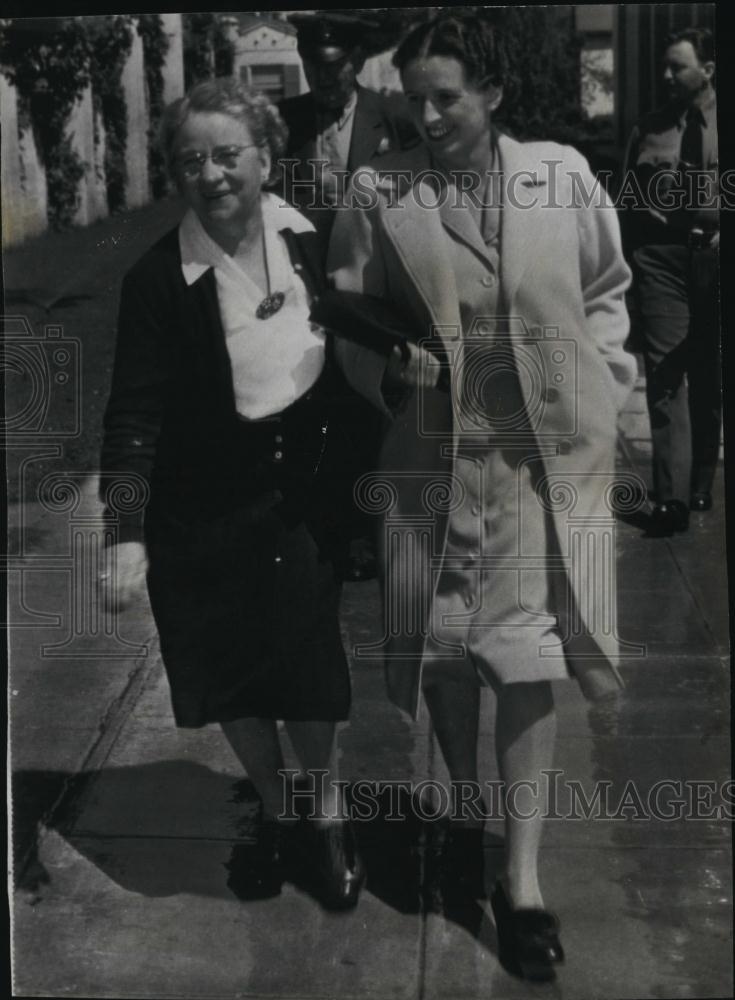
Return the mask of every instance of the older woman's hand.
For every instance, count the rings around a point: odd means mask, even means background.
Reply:
[[[432,359],[428,352],[414,344],[409,342],[405,342],[403,352],[398,346],[394,347],[387,366],[385,375],[386,381],[393,385],[402,385],[426,388],[435,388],[439,377],[440,369],[436,363],[429,363]]]
[[[131,541],[117,544],[106,550],[104,567],[100,577],[100,583],[112,608],[119,611],[144,597],[146,590],[146,578],[148,563],[145,547],[141,542]]]

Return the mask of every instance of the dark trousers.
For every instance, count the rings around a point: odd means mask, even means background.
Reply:
[[[641,246],[632,257],[642,328],[642,342],[645,364],[647,400],[652,432],[654,489],[658,503],[676,499],[688,503],[690,493],[711,491],[719,453],[721,414],[721,370],[719,340],[718,266],[717,251],[709,248],[693,250],[682,244]]]

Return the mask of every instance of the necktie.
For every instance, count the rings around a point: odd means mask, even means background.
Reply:
[[[317,112],[317,128],[319,132],[323,132],[331,126],[339,122],[344,113],[344,108],[319,108]]]
[[[701,123],[702,117],[699,108],[691,108],[687,113],[686,122],[681,141],[680,158],[684,169],[693,170],[701,170],[703,166],[703,139]]]

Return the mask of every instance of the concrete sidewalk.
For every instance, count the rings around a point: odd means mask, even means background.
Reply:
[[[14,993],[18,996],[240,998],[520,998],[545,993],[568,997],[711,997],[732,995],[730,822],[708,814],[705,781],[719,789],[729,776],[727,608],[721,475],[713,513],[695,516],[689,533],[666,541],[642,538],[644,516],[617,521],[619,633],[627,643],[645,645],[646,655],[623,660],[627,689],[613,706],[590,707],[570,683],[555,686],[560,717],[556,767],[591,794],[595,783],[610,782],[615,805],[631,779],[643,797],[662,778],[704,789],[699,819],[560,819],[547,822],[542,853],[542,885],[560,916],[567,959],[555,987],[531,986],[510,977],[498,964],[494,926],[488,902],[449,905],[430,890],[426,831],[376,820],[358,828],[369,880],[356,911],[342,915],[325,912],[305,885],[288,881],[279,898],[244,904],[227,887],[229,869],[254,825],[252,792],[217,727],[188,732],[174,728],[150,613],[145,605],[125,611],[113,632],[87,591],[87,620],[80,620],[79,594],[70,581],[91,579],[93,562],[78,563],[78,540],[95,519],[94,480],[80,475],[75,505],[22,492],[9,513],[14,541],[9,567],[11,622],[11,729],[17,869],[13,916]],[[412,726],[385,699],[380,665],[353,658],[354,705],[352,719],[340,732],[341,769],[347,781],[446,779],[426,717]],[[343,621],[347,647],[379,639],[379,597],[374,583],[345,587]],[[647,477],[648,436],[643,391],[639,384],[621,420],[620,468]],[[493,695],[484,693],[480,775],[494,781]],[[488,887],[500,865],[502,826],[492,821],[485,836]]]

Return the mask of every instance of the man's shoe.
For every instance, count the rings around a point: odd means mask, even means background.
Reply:
[[[690,510],[696,512],[704,512],[708,511],[712,508],[713,502],[711,493],[707,492],[693,492],[690,498]]]
[[[646,533],[648,537],[668,537],[678,532],[687,532],[689,525],[689,511],[685,503],[679,500],[670,500],[654,507]]]

